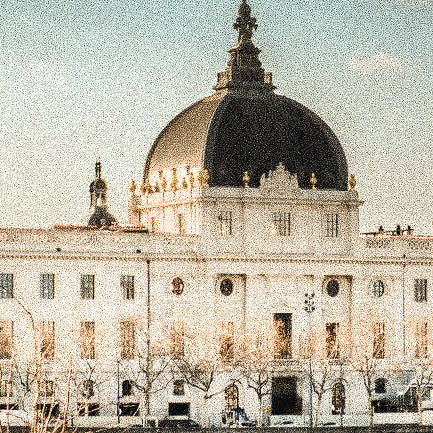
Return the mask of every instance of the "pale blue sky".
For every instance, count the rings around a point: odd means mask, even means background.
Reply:
[[[88,187],[93,177],[95,157],[101,157],[104,176],[108,180],[111,209],[119,219],[126,219],[124,210],[131,178],[140,179],[148,149],[158,133],[172,117],[191,103],[212,93],[217,71],[223,70],[227,61],[227,51],[236,39],[232,24],[236,16],[239,0],[191,0],[174,2],[166,0],[2,0],[0,7],[0,109],[1,205],[0,226],[49,226],[55,223],[79,223],[89,209]],[[251,0],[253,14],[260,24],[255,37],[264,67],[273,73],[277,91],[306,105],[322,117],[339,137],[347,156],[350,172],[357,176],[360,195],[366,202],[361,211],[361,230],[371,230],[383,223],[388,229],[398,224],[412,224],[418,232],[430,232],[433,206],[432,170],[433,150],[433,0],[293,0],[287,1]]]

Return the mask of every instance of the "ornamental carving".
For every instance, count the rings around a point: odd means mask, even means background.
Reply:
[[[299,190],[297,175],[291,173],[285,169],[284,165],[280,162],[274,170],[270,170],[267,176],[264,173],[261,177],[260,182],[260,188],[266,190],[272,190],[277,192],[281,194],[287,194],[291,192]]]

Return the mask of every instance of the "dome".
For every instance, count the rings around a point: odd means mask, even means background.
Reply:
[[[240,92],[231,92],[208,97],[192,105],[172,120],[157,138],[148,156],[144,176],[151,178],[163,171],[182,166],[203,167],[209,170],[210,176],[209,186],[242,186],[242,173],[248,169],[251,178],[250,186],[258,186],[262,174],[274,169],[281,162],[291,173],[297,173],[300,188],[310,188],[309,180],[313,171],[318,179],[317,188],[347,190],[347,165],[344,152],[336,136],[324,121],[304,106],[297,102],[269,91],[251,97]]]
[[[248,169],[251,178],[250,186],[259,186],[261,175],[274,169],[281,162],[291,174],[296,172],[300,188],[309,188],[311,174],[315,172],[318,188],[325,189],[347,190],[347,164],[344,152],[337,138],[330,128],[322,119],[300,103],[275,93],[271,74],[264,72],[258,57],[260,50],[255,47],[251,39],[252,33],[257,27],[256,20],[250,16],[251,7],[243,0],[234,27],[239,32],[238,43],[229,50],[230,59],[224,72],[219,73],[214,95],[207,97],[192,105],[175,117],[163,130],[155,141],[147,158],[144,174],[144,181],[158,178],[159,173],[185,167],[208,169],[210,177],[209,186],[242,186],[242,174]]]

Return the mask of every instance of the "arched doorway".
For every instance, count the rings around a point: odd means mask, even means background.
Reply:
[[[332,414],[334,414],[343,415],[345,411],[345,388],[343,384],[344,383],[338,382],[334,384],[332,391]]]

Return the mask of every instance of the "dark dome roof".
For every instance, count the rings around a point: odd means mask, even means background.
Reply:
[[[89,189],[91,193],[98,190],[107,190],[107,186],[105,181],[101,178],[97,178],[91,182]]]
[[[97,206],[94,210],[88,221],[87,225],[91,226],[95,226],[99,227],[104,226],[109,226],[114,224],[117,222],[114,216],[113,216],[108,212],[107,208],[103,207]]]
[[[286,97],[274,94],[272,90],[263,88],[252,91],[220,91],[192,105],[178,115],[168,124],[155,141],[147,159],[144,176],[148,178],[158,175],[159,171],[185,166],[207,168],[210,173],[210,186],[242,186],[242,173],[247,169],[251,176],[250,186],[258,186],[261,175],[276,167],[281,162],[291,173],[297,173],[300,188],[310,188],[309,180],[312,173],[317,174],[317,188],[347,190],[347,164],[344,152],[337,138],[327,124],[311,111],[301,104]]]

